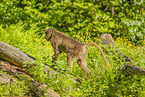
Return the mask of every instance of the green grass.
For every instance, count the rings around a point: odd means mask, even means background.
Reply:
[[[60,72],[64,72],[64,74],[59,73],[57,72],[53,74],[48,77],[43,71],[44,62],[50,65],[53,65],[52,60],[53,50],[51,44],[45,40],[44,35],[37,35],[35,32],[40,28],[36,28],[35,24],[31,29],[24,31],[25,26],[21,23],[17,23],[19,24],[8,26],[10,27],[3,28],[1,24],[0,29],[0,41],[2,41],[11,45],[18,48],[24,52],[36,58],[38,63],[39,63],[37,68],[35,69],[37,70],[30,69],[32,70],[31,72],[36,74],[37,75],[33,78],[36,80],[41,82],[45,82],[49,87],[50,88],[54,89],[58,94],[64,97],[70,97],[70,95],[74,96],[75,97],[96,97],[96,96],[100,97],[105,96],[103,97],[109,96],[113,97],[120,96],[131,96],[129,97],[136,96],[145,96],[145,80],[144,76],[131,76],[127,77],[120,72],[120,68],[123,67],[124,62],[121,62],[122,58],[118,59],[118,55],[114,55],[111,51],[115,51],[115,49],[119,49],[125,54],[132,58],[133,60],[134,65],[139,66],[143,68],[145,68],[144,63],[145,65],[145,53],[144,55],[145,49],[145,44],[141,48],[131,44],[126,38],[120,38],[116,39],[116,43],[119,47],[112,49],[107,47],[100,44],[99,45],[105,49],[109,53],[105,53],[105,55],[109,62],[112,68],[106,67],[100,52],[97,48],[93,47],[88,47],[88,55],[86,61],[88,67],[92,73],[91,77],[89,79],[85,79],[86,75],[78,65],[76,61],[74,61],[72,71],[71,73],[70,68],[67,67],[67,58],[65,53],[62,53],[59,57],[57,63],[55,64],[55,68],[58,68]],[[26,95],[29,92],[26,90],[29,90],[27,85],[25,85],[25,82],[17,81],[11,85],[13,86],[11,88],[9,84],[5,85],[6,84],[0,85],[0,92],[1,96],[22,96]],[[87,43],[92,42],[91,38],[82,35],[86,32],[80,32],[82,33],[78,35],[74,35],[73,38],[75,38],[80,41],[84,43]],[[73,81],[73,77],[69,76],[66,75],[70,74],[77,77],[82,81],[80,82],[75,82]],[[14,92],[10,95],[10,91],[12,88]],[[94,37],[93,41],[97,41],[96,37],[95,39]],[[68,72],[64,70],[69,70],[69,72]]]

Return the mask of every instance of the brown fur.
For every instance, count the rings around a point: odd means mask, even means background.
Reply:
[[[51,62],[55,62],[57,60],[58,56],[61,52],[63,52],[67,53],[67,62],[69,67],[72,67],[73,63],[73,60],[76,59],[77,59],[77,62],[82,69],[86,72],[88,73],[87,79],[90,75],[90,72],[85,62],[87,51],[86,47],[91,46],[96,46],[101,52],[106,65],[109,66],[110,66],[109,63],[106,58],[103,52],[103,51],[100,46],[94,43],[90,43],[84,44],[66,35],[65,34],[58,31],[52,28],[50,28],[45,31],[46,36],[46,40],[51,41],[52,47],[53,45],[54,52],[55,52],[53,56],[53,61]]]

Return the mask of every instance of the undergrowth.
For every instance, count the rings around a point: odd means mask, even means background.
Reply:
[[[21,23],[19,23],[15,25],[7,26],[5,29],[1,24],[0,29],[0,41],[7,43],[17,48],[30,55],[35,58],[38,63],[39,63],[37,68],[33,69],[31,69],[31,72],[36,74],[36,76],[34,76],[34,79],[40,82],[45,82],[49,87],[50,88],[54,89],[60,96],[64,97],[70,97],[70,95],[74,96],[75,97],[88,97],[92,96],[94,97],[109,96],[113,97],[120,96],[131,96],[129,97],[136,96],[145,96],[145,80],[144,76],[126,76],[121,73],[120,68],[122,68],[124,64],[124,62],[120,61],[124,59],[123,58],[119,58],[117,54],[112,53],[112,51],[116,51],[114,50],[119,49],[126,55],[133,59],[132,63],[137,66],[139,66],[143,68],[145,68],[144,63],[145,65],[145,43],[143,47],[139,46],[136,46],[129,42],[125,37],[121,37],[116,39],[114,39],[118,47],[114,48],[107,48],[107,46],[102,45],[98,42],[101,47],[103,47],[104,51],[106,52],[105,55],[111,66],[110,68],[106,66],[104,62],[100,52],[97,48],[93,47],[88,47],[88,55],[86,61],[87,65],[91,72],[91,76],[89,79],[85,79],[86,75],[86,74],[78,65],[76,61],[74,61],[72,71],[67,66],[67,58],[65,52],[60,55],[56,64],[52,63],[53,49],[50,43],[51,42],[46,41],[44,37],[45,35],[44,34],[41,36],[35,33],[39,28],[37,28],[34,24],[31,29],[25,31],[24,29],[25,25]],[[10,85],[8,84],[1,84],[0,87],[0,95],[3,96],[25,96],[28,92],[28,86],[24,83],[26,82],[16,81]],[[90,38],[88,33],[86,37],[82,34],[88,32],[80,32],[79,34],[71,36],[81,42],[85,43],[94,42],[98,41],[97,38],[92,39]],[[43,67],[45,63],[51,66],[52,65],[56,65],[53,67],[59,70],[53,74],[49,75],[49,76],[43,72]],[[78,77],[80,80],[80,82],[75,82],[73,76]],[[15,91],[10,95],[11,90]],[[54,69],[50,68],[49,68],[51,72]],[[0,72],[3,73],[1,70]]]

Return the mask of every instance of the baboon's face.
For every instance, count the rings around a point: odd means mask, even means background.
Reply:
[[[46,40],[48,40],[49,41],[52,35],[53,31],[53,29],[51,28],[50,28],[45,31],[46,37],[45,35]]]

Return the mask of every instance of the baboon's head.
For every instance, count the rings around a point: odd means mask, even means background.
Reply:
[[[47,41],[48,39],[48,42],[51,38],[53,33],[53,29],[51,28],[47,29],[45,32],[46,36],[45,37]]]

